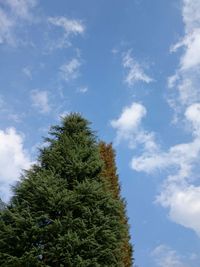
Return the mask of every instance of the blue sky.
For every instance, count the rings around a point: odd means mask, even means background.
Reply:
[[[93,129],[97,131],[99,138],[113,143],[117,153],[117,162],[122,188],[122,194],[126,199],[132,238],[135,248],[135,264],[140,267],[200,267],[200,182],[199,178],[200,136],[200,0],[123,0],[103,0],[99,1],[89,0],[46,1],[34,0],[0,0],[0,181],[0,196],[7,202],[10,196],[10,186],[19,179],[21,169],[28,168],[37,158],[37,148],[42,145],[42,137],[46,136],[50,125],[59,123],[60,117],[71,112],[81,112],[92,124]]]

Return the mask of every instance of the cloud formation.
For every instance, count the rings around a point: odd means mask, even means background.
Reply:
[[[141,104],[133,102],[132,105],[123,109],[121,114],[118,119],[110,121],[113,128],[117,129],[117,133],[119,138],[125,138],[130,137],[130,136],[133,132],[137,130],[141,122],[142,118],[146,115],[146,111],[145,107]]]
[[[199,222],[200,218],[200,187],[193,185],[194,180],[198,180],[199,176],[196,172],[198,169],[200,153],[200,105],[196,103],[187,108],[185,115],[188,124],[192,130],[193,138],[192,142],[174,145],[166,152],[159,149],[152,153],[152,151],[145,151],[141,156],[133,157],[131,164],[132,168],[137,171],[142,171],[149,174],[162,170],[166,170],[171,173],[164,182],[161,193],[157,198],[157,202],[169,209],[169,217],[175,222],[192,229],[200,236],[200,226]]]
[[[36,6],[37,2],[37,0],[5,0],[4,3],[6,3],[10,9],[13,15],[19,18],[26,19],[26,20],[30,20],[32,17],[32,15],[31,10]]]
[[[157,246],[152,252],[151,254],[155,262],[157,267],[189,267],[184,261],[184,259],[174,250],[167,246],[162,244],[162,245]]]
[[[76,79],[79,75],[79,69],[81,65],[81,63],[79,59],[78,58],[74,58],[64,64],[60,66],[60,75],[63,80],[67,82],[71,80],[72,80]]]
[[[171,47],[171,52],[176,52],[179,48],[183,48],[183,52],[180,58],[179,66],[175,72],[168,80],[169,88],[174,90],[169,90],[170,96],[171,94],[169,103],[170,103],[172,108],[181,116],[182,111],[189,105],[193,104],[195,102],[200,101],[200,89],[199,84],[200,80],[199,76],[200,66],[200,15],[199,17],[200,9],[200,4],[198,0],[183,0],[182,14],[183,20],[185,27],[185,34],[183,38],[176,44]]]
[[[69,19],[66,17],[60,16],[62,17],[52,17],[48,18],[48,21],[55,26],[57,26],[63,28],[64,31],[67,36],[72,35],[83,34],[85,30],[85,26],[83,25],[82,21],[73,19]]]
[[[30,156],[24,148],[22,135],[16,132],[15,128],[9,128],[4,131],[5,130],[0,130],[0,196],[4,201],[8,200],[11,193],[10,190],[10,185],[12,185],[18,180],[20,175],[22,171],[22,169],[27,169],[30,167],[31,163]]]
[[[135,102],[134,102],[129,106],[124,107],[120,115],[117,119],[111,121],[111,125],[115,130],[116,128],[116,143],[119,143],[124,140],[128,141],[129,147],[134,149],[137,145],[141,145],[147,151],[157,151],[157,145],[155,141],[154,133],[145,131],[142,126],[142,121],[144,117],[145,117],[147,113],[146,109],[142,104]]]
[[[125,79],[125,83],[129,84],[128,85],[128,86],[132,86],[137,82],[141,81],[142,82],[149,83],[153,81],[153,79],[145,73],[145,72],[142,66],[132,57],[130,49],[129,51],[123,54],[122,60],[122,64],[125,69],[126,69],[127,73]]]
[[[36,0],[7,0],[3,1],[0,1],[0,44],[8,44],[14,46],[16,46],[19,41],[16,36],[16,30],[20,24],[20,23],[27,22],[31,22],[32,18],[33,18],[32,11],[35,6],[36,6],[37,2]]]
[[[37,90],[33,90],[31,93],[31,98],[33,107],[37,108],[38,112],[45,114],[46,113],[50,112],[51,108],[49,102],[48,92],[46,91]]]
[[[133,103],[131,107],[127,107],[123,110],[121,115],[118,120],[114,120],[111,124],[117,131],[117,140],[128,139],[130,144],[134,144],[137,148],[142,145],[142,154],[136,155],[132,158],[131,165],[132,169],[136,171],[152,174],[158,171],[165,171],[167,176],[164,181],[159,195],[155,198],[158,203],[169,210],[169,218],[173,221],[185,227],[192,229],[200,236],[200,192],[199,179],[200,135],[200,89],[199,85],[200,81],[199,75],[200,71],[200,2],[197,0],[183,0],[183,6],[182,13],[185,26],[185,37],[171,49],[175,52],[180,46],[184,48],[183,53],[180,58],[179,66],[174,75],[168,78],[169,91],[173,89],[169,103],[174,108],[175,114],[179,113],[178,121],[187,125],[187,130],[191,135],[191,141],[174,145],[166,151],[162,149],[158,142],[156,142],[154,133],[145,131],[142,125],[142,121],[147,113],[146,109],[139,104]],[[131,69],[127,76],[126,81],[129,85],[134,84],[135,81],[140,80],[149,83],[151,79],[145,76],[128,52],[125,57],[124,62],[124,66]],[[139,69],[139,74],[134,74]]]
[[[0,44],[6,43],[13,44],[14,42],[13,33],[12,33],[14,26],[14,21],[8,17],[8,16],[0,7]]]
[[[60,28],[63,30],[63,34],[54,42],[52,42],[50,46],[50,50],[54,49],[67,47],[71,45],[70,38],[74,36],[81,35],[83,35],[85,31],[85,26],[83,22],[81,20],[71,19],[68,18],[63,16],[58,16],[56,17],[49,17],[48,20],[49,24],[54,26],[55,27]]]
[[[80,87],[77,89],[77,93],[78,92],[82,94],[84,94],[88,92],[88,87],[86,86],[82,86],[84,87]]]
[[[0,0],[0,44],[5,44],[10,45],[15,47],[23,44],[30,44],[35,47],[37,41],[34,43],[31,38],[24,40],[27,32],[27,27],[35,24],[39,25],[44,28],[44,34],[40,38],[44,39],[45,43],[45,53],[59,48],[63,48],[67,47],[71,45],[71,38],[78,35],[83,35],[86,27],[82,21],[77,19],[70,19],[64,16],[47,17],[43,15],[37,16],[35,11],[37,6],[38,0]],[[62,30],[62,34],[60,34],[60,29]],[[54,34],[57,32],[58,35]]]
[[[182,46],[183,52],[180,58],[179,66],[172,77],[169,77],[169,87],[171,87],[175,93],[171,95],[171,106],[174,108],[176,117],[178,113],[179,119],[177,122],[184,120],[189,126],[187,130],[190,132],[193,139],[190,143],[185,143],[177,145],[171,148],[167,154],[168,156],[168,166],[171,164],[169,159],[170,155],[176,161],[172,175],[168,176],[163,186],[163,190],[157,200],[164,206],[169,208],[169,215],[172,220],[184,226],[192,229],[200,236],[200,227],[199,223],[200,217],[200,204],[199,170],[198,166],[200,153],[200,90],[199,84],[200,80],[199,76],[200,68],[200,3],[198,0],[183,0],[182,15],[185,28],[185,35],[172,49],[173,53]]]
[[[169,218],[175,222],[193,230],[200,236],[200,187],[194,185],[193,181],[200,179],[196,172],[199,164],[200,150],[200,103],[195,103],[187,108],[185,112],[185,119],[189,128],[192,132],[193,141],[186,143],[181,143],[170,147],[168,151],[162,151],[160,145],[156,142],[154,133],[146,131],[142,125],[147,112],[146,108],[140,103],[133,102],[130,106],[125,107],[118,118],[111,121],[111,125],[116,131],[116,142],[118,143],[124,140],[128,141],[128,145],[132,149],[141,147],[143,152],[140,156],[135,155],[131,162],[132,169],[140,172],[142,171],[151,174],[160,171],[167,171],[168,175],[163,184],[160,194],[156,197],[156,202],[169,209]]]

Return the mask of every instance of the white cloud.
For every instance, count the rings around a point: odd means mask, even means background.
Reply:
[[[83,34],[85,30],[85,27],[81,20],[69,19],[65,17],[50,17],[48,20],[50,23],[56,26],[63,28],[64,32],[68,35],[73,34],[71,35]]]
[[[72,19],[70,19],[66,17],[61,16],[59,17],[50,17],[48,18],[48,22],[52,25],[60,28],[63,29],[63,33],[61,37],[59,38],[57,38],[56,42],[50,42],[49,47],[50,50],[67,47],[71,45],[70,40],[70,39],[72,36],[83,35],[85,31],[85,27],[84,23],[80,20]]]
[[[68,81],[76,79],[79,75],[79,69],[81,65],[81,63],[79,59],[77,58],[73,58],[73,59],[67,62],[60,67],[60,74],[62,79],[68,82]]]
[[[116,119],[111,121],[111,125],[115,130],[116,128],[116,142],[118,143],[124,140],[128,141],[129,147],[133,149],[137,145],[142,145],[145,150],[150,152],[151,151],[157,151],[158,148],[156,143],[155,142],[153,133],[145,131],[142,126],[142,120],[146,115],[147,112],[145,107],[142,104],[134,102],[129,106],[125,107],[122,111],[118,119]]]
[[[70,38],[79,35],[83,35],[85,31],[85,27],[84,23],[80,20],[74,19],[70,19],[66,17],[62,16],[50,17],[40,16],[36,16],[35,7],[37,6],[38,0],[0,0],[0,44],[8,44],[12,46],[17,46],[23,44],[29,44],[33,45],[32,40],[24,40],[25,34],[19,36],[20,32],[24,31],[27,27],[36,23],[40,23],[40,26],[44,27],[44,33],[45,43],[44,47],[47,51],[46,52],[59,48],[67,47],[71,45]],[[63,32],[58,38],[57,32],[59,33],[61,28]],[[46,29],[45,27],[51,25],[51,28]],[[52,27],[55,28],[51,31]],[[57,28],[58,32],[54,29]]]
[[[0,129],[0,192],[0,196],[3,200],[7,201],[9,198],[11,193],[10,192],[10,185],[11,185],[18,180],[22,169],[28,169],[30,166],[31,162],[30,157],[26,150],[24,149],[23,140],[23,136],[16,132],[17,131],[13,128],[9,128],[4,131]]]
[[[169,210],[169,218],[173,221],[183,226],[191,229],[200,235],[200,228],[199,224],[200,216],[200,187],[194,185],[193,182],[200,177],[196,172],[199,164],[200,150],[200,103],[193,103],[187,107],[184,113],[184,119],[192,135],[192,139],[191,142],[178,144],[171,147],[167,151],[163,151],[155,140],[155,136],[154,133],[145,131],[142,126],[142,121],[147,113],[146,109],[143,105],[134,102],[129,106],[123,109],[118,119],[111,121],[111,125],[117,132],[117,143],[123,140],[127,140],[130,148],[133,148],[142,146],[142,155],[134,156],[131,163],[132,168],[137,171],[142,171],[149,174],[158,171],[164,171],[169,174],[165,180],[161,189],[160,195],[156,197],[157,202]]]
[[[163,186],[163,190],[157,200],[163,207],[169,208],[169,215],[172,220],[177,223],[185,227],[192,229],[200,236],[200,187],[198,186],[191,185],[187,183],[181,185],[169,181]]]
[[[179,42],[172,47],[171,52],[176,52],[178,48],[184,47],[184,51],[185,50],[180,60],[180,71],[186,71],[194,68],[200,65],[200,58],[199,54],[200,50],[200,28],[196,28],[198,29],[193,29],[193,31],[185,35],[185,37]]]
[[[7,43],[5,44],[13,45],[13,46],[17,45],[18,41],[15,34],[17,27],[23,22],[31,21],[33,17],[32,14],[32,10],[35,6],[37,2],[38,1],[32,0],[6,0],[4,1],[0,0],[0,4],[2,4],[2,7],[0,7],[0,44]]]
[[[168,86],[169,88],[173,88],[176,84],[176,83],[179,78],[179,76],[176,72],[175,74],[169,77],[168,78]]]
[[[200,81],[200,34],[200,5],[199,0],[183,0],[183,5],[182,12],[183,20],[185,27],[185,36],[176,44],[172,47],[171,51],[176,52],[178,48],[183,48],[183,52],[180,58],[179,66],[174,75],[169,78],[169,83],[168,84],[170,88],[175,88],[178,90],[174,91],[174,90],[169,93],[173,93],[173,108],[181,114],[182,110],[189,105],[193,104],[195,102],[200,101],[200,89],[199,85]],[[179,106],[181,108],[176,108]]]
[[[14,24],[15,24],[13,20],[7,16],[7,15],[0,7],[0,44],[1,44],[5,42],[11,44],[15,43],[14,42],[13,31]]]
[[[31,10],[31,9],[35,7],[37,3],[37,0],[5,0],[5,4],[6,2],[8,6],[9,6],[11,10],[14,15],[15,16],[28,20],[32,17]]]
[[[113,128],[116,128],[120,135],[125,136],[129,135],[131,133],[136,129],[137,129],[142,119],[146,114],[146,110],[144,106],[142,104],[136,103],[134,101],[130,107],[126,107],[123,109],[121,114],[119,118],[116,120],[111,121],[111,124]]]
[[[88,87],[86,86],[85,86],[78,88],[77,92],[78,91],[80,93],[84,94],[88,92]]]
[[[193,135],[200,136],[200,103],[195,103],[191,105],[186,109],[185,115],[186,119],[191,123],[192,123],[192,129],[193,129],[192,131]]]
[[[166,152],[158,151],[158,150],[153,153],[148,153],[148,151],[145,151],[143,155],[138,157],[134,157],[132,161],[132,165],[131,165],[133,169],[139,171],[143,171],[149,173],[159,170],[162,170],[168,168],[173,168],[181,170],[181,176],[182,179],[186,177],[190,174],[189,170],[191,170],[193,165],[197,160],[198,162],[198,157],[200,154],[200,139],[196,139],[190,143],[180,144],[173,146]],[[180,173],[178,176],[177,174],[177,179],[179,180]]]
[[[165,245],[159,245],[152,251],[151,255],[155,262],[157,267],[189,267],[188,265],[184,263],[184,260],[176,251]]]
[[[31,95],[32,105],[36,108],[37,108],[40,113],[46,113],[50,112],[51,108],[49,104],[48,92],[46,91],[33,90],[31,93]]]
[[[111,122],[111,126],[115,129],[117,130],[117,138],[119,141],[124,138],[125,139],[127,139],[132,138],[133,134],[139,130],[140,125],[142,118],[146,115],[146,111],[145,107],[141,104],[133,102],[130,107],[125,107],[122,111],[122,112],[118,119],[112,120]]]
[[[124,53],[122,60],[122,64],[125,69],[127,70],[127,74],[125,78],[125,82],[130,86],[132,86],[137,82],[141,81],[147,83],[149,83],[153,81],[153,79],[145,73],[142,67],[131,55],[131,51],[129,50],[128,52]]]
[[[190,32],[195,28],[199,28],[200,26],[200,11],[199,13],[200,7],[200,2],[197,0],[183,0],[183,12],[182,10],[183,16],[183,20],[185,24],[186,32]]]
[[[142,154],[138,156],[134,156],[131,163],[131,167],[137,171],[142,171],[148,173],[152,173],[156,171],[165,171],[167,177],[164,181],[160,193],[157,197],[157,202],[169,210],[169,218],[173,221],[196,232],[200,237],[200,193],[199,180],[200,136],[200,77],[200,16],[200,0],[183,0],[183,9],[182,13],[185,26],[185,37],[172,48],[173,53],[182,46],[183,50],[178,69],[175,70],[175,74],[168,78],[168,84],[170,95],[168,102],[174,109],[177,123],[178,121],[187,126],[187,130],[191,135],[191,141],[171,146],[167,151],[162,151],[158,144],[156,150],[143,150]],[[176,261],[174,266],[185,266],[183,265],[176,265]],[[171,262],[168,266],[173,266]],[[165,266],[161,264],[160,266]]]
[[[172,146],[167,150],[162,150],[160,144],[155,139],[155,134],[145,130],[142,124],[147,112],[146,108],[139,103],[135,103],[123,109],[120,116],[116,119],[111,121],[111,125],[116,131],[116,138],[118,143],[124,140],[128,141],[129,148],[137,148],[135,155],[132,159],[131,166],[133,170],[150,174],[163,170],[166,176],[159,193],[155,201],[168,210],[170,219],[178,224],[190,229],[200,236],[200,190],[199,181],[200,135],[200,55],[200,0],[183,0],[183,18],[185,25],[185,35],[183,39],[174,46],[171,51],[174,52],[182,46],[183,50],[179,65],[172,76],[168,78],[168,86],[170,90],[170,97],[168,101],[175,111],[175,116],[178,111],[181,118],[177,116],[177,121],[183,123],[187,128],[188,133],[191,134],[191,141],[177,144]],[[148,83],[154,80],[146,74],[141,66],[135,61],[129,50],[123,57],[123,65],[127,72],[125,81],[130,87],[138,81],[142,81]],[[166,247],[160,246],[154,251],[157,256],[157,266],[164,267],[183,267],[187,266],[180,258],[176,252]],[[138,151],[142,151],[142,153],[138,155]]]
[[[182,46],[183,52],[180,61],[179,67],[176,71],[174,76],[169,79],[169,87],[178,89],[177,91],[173,90],[173,94],[171,97],[172,106],[182,119],[186,120],[188,127],[187,129],[193,137],[193,142],[178,145],[171,148],[168,153],[159,155],[163,161],[165,157],[165,167],[163,162],[163,168],[172,164],[170,157],[174,158],[173,163],[176,169],[173,174],[169,176],[164,183],[162,191],[160,195],[157,199],[163,206],[169,208],[169,215],[172,220],[184,226],[194,230],[200,236],[200,226],[199,222],[200,218],[200,187],[193,182],[195,180],[199,181],[199,170],[198,166],[200,154],[200,86],[199,88],[200,80],[200,7],[200,0],[183,0],[182,16],[185,27],[185,35],[182,40],[175,45],[172,49],[173,53]],[[153,157],[145,157],[138,161],[139,167],[144,170],[144,166],[148,163],[149,160],[153,161]]]
[[[189,35],[185,43],[186,48],[186,52],[185,53],[181,59],[181,66],[182,70],[185,70],[193,68],[199,66],[200,62],[200,29],[196,29],[190,36]]]
[[[199,175],[196,173],[196,169],[198,169],[200,153],[200,104],[196,103],[187,108],[185,114],[186,121],[190,128],[193,134],[193,139],[191,142],[178,144],[171,147],[165,152],[159,150],[155,151],[146,151],[140,156],[132,158],[132,168],[137,171],[142,171],[147,173],[151,173],[159,170],[166,170],[171,173],[165,180],[160,194],[157,198],[157,202],[169,209],[169,216],[171,220],[195,231],[200,236],[200,226],[199,222],[200,218],[200,187],[193,185],[194,179],[199,179]]]
[[[139,172],[142,171],[147,172],[145,173],[150,173],[168,166],[169,164],[170,163],[165,160],[169,157],[164,156],[166,155],[154,154],[150,154],[145,152],[143,155],[137,157],[133,157],[131,164],[132,169],[133,169]]]

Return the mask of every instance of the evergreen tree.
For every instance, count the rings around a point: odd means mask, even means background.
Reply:
[[[50,137],[46,139],[48,146],[41,150],[37,164],[24,173],[21,181],[14,191],[14,195],[9,204],[0,214],[0,267],[35,267],[39,266],[68,267],[124,267],[123,259],[120,252],[126,227],[120,222],[122,206],[121,201],[112,197],[111,193],[106,191],[101,176],[103,166],[100,157],[95,135],[89,128],[89,123],[78,114],[71,114],[63,119],[61,126],[51,127]]]
[[[100,142],[99,145],[100,154],[102,161],[103,159],[104,165],[102,171],[102,175],[105,186],[107,191],[112,193],[113,198],[121,202],[121,210],[120,223],[124,224],[125,228],[124,237],[123,235],[123,240],[120,253],[121,253],[123,261],[123,266],[126,267],[131,267],[133,263],[132,254],[132,247],[130,241],[129,229],[128,220],[126,214],[126,204],[124,200],[121,196],[120,191],[119,178],[117,174],[117,170],[115,162],[115,152],[112,146],[112,144],[107,144],[104,142]]]

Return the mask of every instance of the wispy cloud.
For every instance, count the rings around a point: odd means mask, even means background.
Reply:
[[[0,0],[0,44],[7,44],[15,47],[23,44],[27,44],[36,45],[36,44],[29,40],[24,40],[25,36],[22,32],[27,30],[27,26],[32,26],[37,23],[37,27],[39,23],[39,25],[44,28],[44,34],[40,38],[44,39],[45,44],[43,48],[45,53],[59,48],[64,48],[70,46],[72,37],[79,35],[83,35],[86,29],[85,25],[82,20],[74,19],[70,19],[63,16],[47,17],[43,15],[37,16],[37,8],[38,0]],[[62,30],[62,33],[59,31]]]
[[[162,245],[157,246],[152,252],[151,255],[155,262],[157,267],[189,267],[184,261],[183,257],[182,257],[174,250],[167,246],[162,244]]]
[[[15,110],[14,106],[8,104],[3,97],[3,96],[0,95],[0,119],[2,120],[6,118],[7,121],[11,121],[15,123],[20,123],[24,117],[24,115],[23,113],[19,113]]]
[[[130,49],[129,51],[123,54],[122,60],[122,64],[125,69],[126,69],[127,73],[125,78],[125,82],[129,85],[127,86],[132,86],[137,82],[141,81],[142,82],[149,83],[153,81],[153,79],[145,73],[145,72],[142,66],[132,57]]]
[[[74,36],[81,35],[83,35],[85,31],[85,27],[84,23],[80,20],[72,19],[70,19],[66,17],[61,16],[59,17],[49,17],[48,20],[49,24],[53,25],[55,27],[61,28],[63,31],[63,33],[60,38],[57,38],[56,42],[51,42],[50,46],[49,44],[49,49],[52,50],[58,48],[62,48],[70,46],[71,44],[70,38]]]
[[[77,92],[78,91],[80,93],[84,94],[88,92],[88,87],[86,86],[85,86],[78,88]]]
[[[81,65],[81,63],[80,59],[76,58],[74,58],[69,61],[68,61],[60,67],[60,74],[61,78],[67,82],[71,80],[72,80],[76,79],[79,75],[79,69]]]
[[[5,43],[3,42],[10,44],[14,44],[13,29],[15,24],[13,20],[10,18],[8,16],[3,10],[3,9],[0,8],[0,44]]]
[[[4,1],[0,1],[0,44],[6,43],[7,44],[11,45],[16,46],[19,41],[17,38],[16,34],[16,30],[21,23],[24,22],[31,21],[33,17],[32,14],[32,9],[36,6],[37,2],[38,1],[32,0],[6,0]]]
[[[198,0],[183,0],[182,14],[183,20],[185,27],[185,36],[176,44],[171,47],[171,52],[176,52],[179,48],[183,48],[183,52],[180,58],[179,66],[174,75],[168,78],[170,88],[176,89],[177,90],[169,91],[171,95],[170,99],[170,103],[173,108],[181,115],[182,110],[189,105],[193,104],[195,102],[200,101],[200,89],[199,84],[200,80],[199,76],[200,68],[200,13],[200,4]]]
[[[65,17],[50,17],[48,20],[50,23],[56,26],[63,28],[64,31],[67,36],[72,35],[83,34],[85,30],[85,27],[81,20],[69,19]]]
[[[38,1],[36,0],[5,0],[4,3],[5,3],[9,6],[11,11],[13,15],[19,18],[20,18],[28,20],[32,19],[32,12],[31,14],[32,9],[36,6]]]
[[[174,221],[192,229],[200,236],[200,226],[196,222],[200,220],[200,187],[193,181],[199,181],[199,171],[198,164],[200,153],[200,89],[199,85],[200,81],[199,75],[200,71],[200,4],[199,0],[183,0],[182,13],[183,20],[185,27],[185,36],[177,44],[172,47],[172,51],[175,52],[181,47],[183,48],[183,52],[180,58],[179,66],[174,75],[169,78],[169,84],[175,93],[171,94],[170,102],[175,111],[176,116],[179,116],[179,119],[184,120],[189,124],[188,130],[194,139],[189,143],[181,144],[171,148],[170,150],[176,152],[178,147],[180,152],[172,155],[177,161],[176,165],[178,169],[177,173],[168,177],[163,187],[163,191],[158,199],[162,205],[168,207],[169,209],[170,216]],[[172,179],[177,182],[171,182]]]
[[[10,190],[10,186],[19,179],[19,177],[22,171],[22,169],[27,169],[30,167],[31,163],[30,156],[26,150],[24,148],[23,142],[24,142],[23,138],[21,134],[17,133],[15,128],[9,128],[4,131],[0,129],[0,190],[1,198],[6,201],[8,200],[11,194]]]
[[[50,112],[51,108],[49,102],[48,92],[46,91],[37,90],[33,90],[31,93],[31,98],[33,107],[37,108],[39,113],[45,113],[43,114]]]

